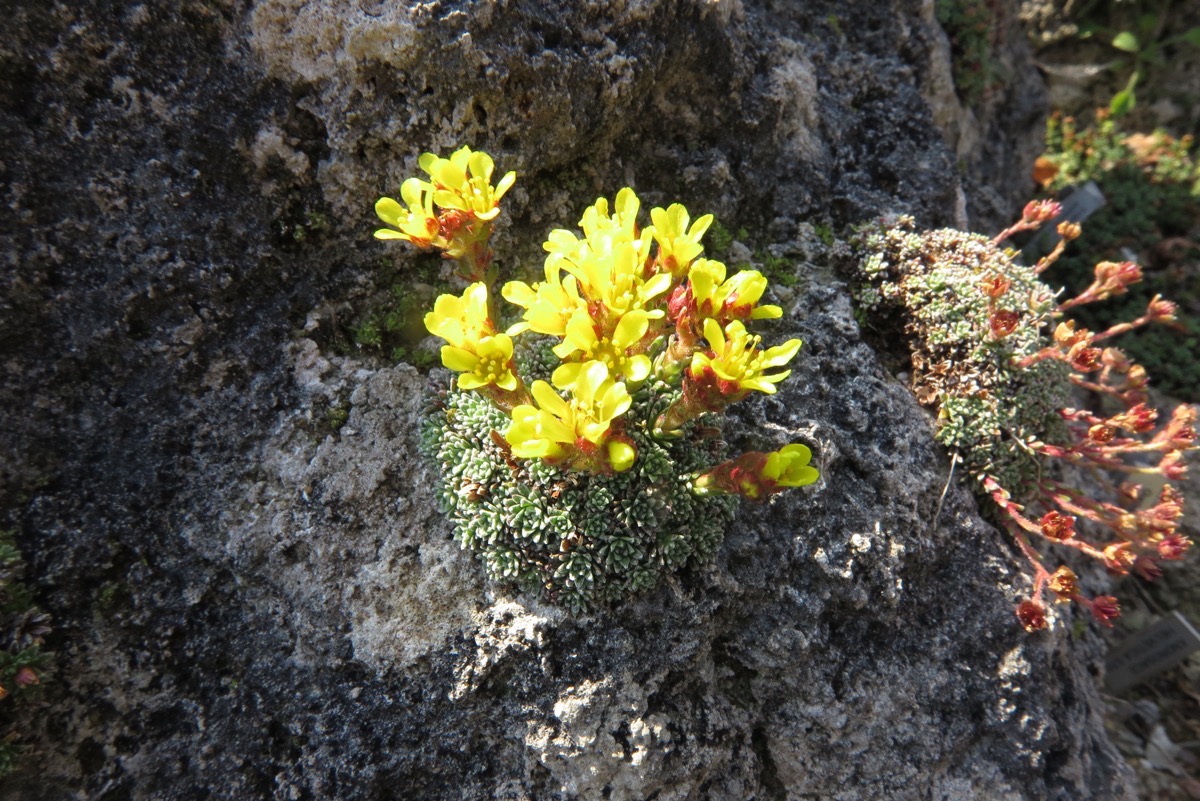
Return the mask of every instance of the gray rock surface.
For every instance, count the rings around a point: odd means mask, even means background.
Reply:
[[[0,300],[0,508],[28,556],[39,602],[54,615],[57,669],[33,726],[39,746],[0,791],[1,799],[883,799],[1131,798],[1126,771],[1097,718],[1097,638],[1022,634],[1010,609],[1024,585],[1012,546],[980,519],[970,494],[953,486],[934,520],[949,469],[921,410],[865,343],[813,223],[841,226],[887,211],[912,213],[924,224],[989,223],[1024,199],[1027,157],[1037,137],[1038,93],[1019,85],[1029,61],[1013,41],[1014,82],[1001,102],[973,113],[971,140],[946,84],[945,39],[924,2],[436,2],[406,5],[360,0],[111,4],[94,0],[72,4],[16,3],[0,37],[0,247],[4,262]],[[466,142],[521,174],[496,246],[517,261],[533,260],[547,228],[573,222],[586,202],[632,183],[648,203],[676,200],[769,235],[803,278],[779,297],[788,310],[774,334],[806,340],[781,394],[747,404],[731,417],[730,439],[748,448],[801,437],[817,446],[822,482],[742,513],[715,564],[605,613],[581,620],[488,588],[434,510],[433,475],[417,454],[417,423],[438,375],[335,354],[322,345],[336,316],[371,296],[381,262],[419,271],[423,263],[370,240],[372,201],[414,171],[417,154]],[[335,433],[322,421],[330,403],[349,401],[349,419]]]

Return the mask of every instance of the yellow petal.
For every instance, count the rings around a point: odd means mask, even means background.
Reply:
[[[792,339],[779,346],[772,347],[763,354],[762,367],[775,367],[784,365],[794,357],[801,347],[802,343],[800,339]]]
[[[639,355],[629,359],[626,365],[624,373],[626,380],[634,384],[639,384],[649,376],[652,367],[652,363],[649,357],[644,355]]]
[[[441,347],[441,356],[443,365],[449,369],[458,372],[471,372],[479,363],[479,357],[461,348],[450,345],[446,345]]]
[[[621,349],[626,349],[638,344],[647,331],[649,324],[648,314],[642,310],[633,310],[622,316],[615,329],[612,338],[614,345]],[[570,326],[568,326],[568,334],[570,334]]]
[[[496,187],[493,196],[495,200],[501,199],[511,186],[515,183],[516,177],[515,171],[510,171],[504,175]]]
[[[776,305],[766,305],[757,307],[751,312],[751,319],[755,320],[764,319],[777,319],[782,317],[782,308]]]
[[[374,238],[382,240],[394,240],[398,239],[403,240],[409,240],[411,239],[407,234],[389,229],[379,229],[374,232]]]
[[[572,388],[577,379],[583,363],[575,362],[569,362],[561,365],[555,369],[552,375],[551,380],[554,386],[564,390],[568,390]]]
[[[375,211],[378,217],[384,222],[389,225],[399,227],[402,216],[407,218],[407,214],[401,205],[395,199],[388,197],[382,197],[375,203]]]
[[[551,386],[544,381],[534,381],[530,390],[533,397],[541,408],[562,419],[568,419],[571,415],[570,407],[554,390]]]

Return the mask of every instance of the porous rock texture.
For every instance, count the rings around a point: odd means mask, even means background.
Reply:
[[[838,228],[886,211],[914,214],[921,224],[992,224],[1022,201],[1041,108],[1018,37],[1006,38],[1010,82],[981,109],[963,109],[952,93],[946,43],[928,2],[627,1],[389,2],[374,0],[181,0],[171,3],[10,2],[0,39],[0,252],[4,261],[0,324],[0,508],[29,559],[37,601],[55,617],[56,668],[28,732],[37,745],[0,791],[7,799],[1011,799],[1130,798],[1127,773],[1096,716],[1096,637],[1021,633],[1010,610],[1024,585],[1012,545],[981,520],[969,492],[952,485],[926,416],[865,343],[816,225]],[[584,204],[632,184],[649,204],[676,200],[762,233],[801,275],[771,336],[806,341],[782,392],[737,409],[727,434],[735,446],[765,448],[798,438],[813,444],[824,478],[816,485],[742,511],[715,563],[603,613],[582,619],[488,588],[435,511],[432,467],[417,454],[419,419],[444,376],[329,349],[329,329],[374,293],[381,263],[416,271],[437,268],[370,239],[372,201],[415,170],[419,152],[482,147],[520,175],[495,244],[502,255],[533,262],[548,228],[574,222]],[[348,405],[347,422],[330,427],[328,409]]]

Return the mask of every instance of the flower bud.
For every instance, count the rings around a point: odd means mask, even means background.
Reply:
[[[993,299],[997,299],[1006,294],[1011,286],[1011,280],[1004,276],[996,273],[992,273],[984,277],[983,282],[983,288],[984,294]]]
[[[1040,519],[1041,533],[1046,537],[1053,540],[1063,541],[1071,539],[1074,535],[1075,517],[1071,515],[1063,515],[1055,511],[1050,511]]]
[[[1016,607],[1016,614],[1026,632],[1031,632],[1042,630],[1048,626],[1045,616],[1045,608],[1038,602],[1031,600],[1024,600]]]
[[[1079,237],[1082,232],[1081,226],[1077,223],[1065,221],[1058,224],[1056,228],[1058,234],[1065,240],[1070,241]]]
[[[1153,582],[1162,577],[1164,571],[1153,558],[1142,556],[1137,559],[1133,567],[1133,571],[1144,580]]]
[[[996,310],[990,316],[988,321],[992,336],[997,340],[1002,339],[1012,333],[1016,328],[1020,320],[1020,316],[1018,312],[1009,310]]]
[[[1111,347],[1102,349],[1101,362],[1103,366],[1115,372],[1123,374],[1129,371],[1132,364],[1128,358],[1121,350]]]
[[[1114,597],[1110,596],[1099,596],[1092,601],[1091,608],[1091,612],[1096,619],[1103,624],[1111,627],[1111,621],[1120,615],[1120,608],[1118,600]]]
[[[1136,561],[1137,557],[1132,551],[1129,542],[1112,543],[1103,549],[1104,565],[1110,572],[1121,575],[1127,574]]]
[[[1153,322],[1172,322],[1176,320],[1176,315],[1178,308],[1176,304],[1170,301],[1163,299],[1160,295],[1156,295],[1149,303],[1147,309],[1147,315]]]
[[[1176,561],[1182,559],[1191,547],[1191,540],[1179,534],[1172,534],[1163,538],[1157,545],[1158,552],[1161,558],[1168,561]]]
[[[1079,589],[1076,575],[1070,568],[1063,566],[1058,568],[1049,580],[1048,586],[1056,596],[1059,602],[1067,602],[1079,594]]]

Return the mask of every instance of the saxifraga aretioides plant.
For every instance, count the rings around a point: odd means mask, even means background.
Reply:
[[[468,284],[462,295],[442,294],[424,320],[428,331],[444,340],[441,363],[457,375],[426,427],[423,443],[441,466],[443,507],[463,548],[476,552],[492,579],[580,613],[653,586],[666,573],[713,558],[740,496],[756,499],[818,479],[809,448],[796,442],[771,453],[751,452],[724,461],[719,413],[751,392],[774,393],[801,345],[798,339],[766,348],[747,326],[783,314],[778,306],[759,304],[768,281],[752,269],[728,277],[725,264],[700,257],[711,214],[692,221],[683,205],[651,209],[649,226],[638,225],[640,201],[629,187],[587,208],[579,224],[583,234],[554,229],[547,239],[543,282],[504,282],[499,293],[521,318],[503,329],[493,287],[496,278],[489,241],[501,200],[516,178],[511,171],[492,186],[493,159],[464,147],[445,159],[426,152],[418,162],[428,177],[403,181],[400,200],[380,198],[375,210],[386,225],[375,237],[404,240],[457,262],[456,275]]]
[[[937,411],[936,437],[964,462],[978,489],[995,503],[999,519],[1032,567],[1032,594],[1017,606],[1016,615],[1027,631],[1048,627],[1046,600],[1078,603],[1107,626],[1120,612],[1113,596],[1088,597],[1080,589],[1076,574],[1066,565],[1051,570],[1035,542],[1070,548],[1101,561],[1110,573],[1154,579],[1161,575],[1160,562],[1182,559],[1192,542],[1179,531],[1183,498],[1170,484],[1185,476],[1184,453],[1195,447],[1195,408],[1177,405],[1164,425],[1147,403],[1145,370],[1108,343],[1115,336],[1151,322],[1172,322],[1176,307],[1156,295],[1140,317],[1095,334],[1061,319],[1064,311],[1123,293],[1142,276],[1137,264],[1105,262],[1096,265],[1094,282],[1077,297],[1064,300],[1038,277],[1081,231],[1076,223],[1059,223],[1056,247],[1031,267],[1021,264],[1015,252],[998,247],[1012,234],[1055,220],[1062,212],[1057,202],[1039,201],[1028,204],[1020,221],[992,239],[951,229],[917,232],[910,217],[890,220],[863,229],[858,299],[866,311],[901,315],[912,362],[912,385],[919,401]],[[1101,397],[1106,414],[1070,407],[1073,385]],[[1052,468],[1055,460],[1074,465],[1083,480],[1077,487]],[[1143,500],[1149,484],[1158,497]]]

